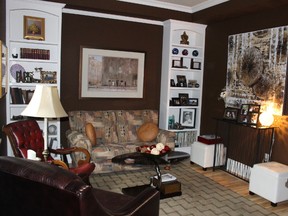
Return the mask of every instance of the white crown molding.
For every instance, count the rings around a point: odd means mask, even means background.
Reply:
[[[228,0],[207,0],[207,1],[196,5],[191,7],[178,4],[171,3],[154,0],[116,0],[119,1],[131,3],[144,5],[154,7],[162,8],[166,9],[179,11],[189,13],[194,13],[201,10],[220,4],[224,2],[230,1]]]
[[[164,26],[162,21],[158,21],[145,19],[132,17],[117,15],[102,13],[79,10],[63,8],[63,13],[79,15],[85,16],[98,17],[102,18],[119,20],[133,22],[148,24]]]
[[[166,9],[179,11],[188,13],[192,13],[192,11],[191,7],[187,6],[180,5],[171,3],[163,2],[155,0],[144,0],[146,1],[140,0],[116,0],[119,1],[126,2],[135,4],[139,4],[148,6],[162,8]]]

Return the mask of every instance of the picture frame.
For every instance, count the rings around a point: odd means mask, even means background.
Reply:
[[[177,75],[177,87],[187,87],[187,85],[186,76],[184,75]]]
[[[226,107],[224,111],[223,118],[223,119],[235,121],[237,120],[238,116],[239,109],[230,107]]]
[[[172,67],[175,68],[182,68],[183,67],[182,63],[183,65],[182,60],[172,60]]]
[[[53,84],[57,83],[57,72],[55,71],[41,71],[40,74],[41,83],[48,83]]]
[[[188,93],[179,93],[179,97],[181,106],[187,106],[188,105],[188,101],[189,95]]]
[[[180,100],[180,98],[172,98],[172,106],[180,106],[181,105]]]
[[[181,109],[180,113],[180,117],[179,121],[182,126],[186,128],[195,128],[196,112],[196,108],[185,108]]]
[[[192,59],[191,60],[191,69],[194,69],[201,70],[201,62],[195,61]]]
[[[140,52],[122,51],[114,50],[98,49],[81,46],[80,49],[80,67],[79,78],[80,84],[79,95],[80,99],[85,98],[143,98],[144,70],[145,52]]]
[[[8,65],[8,59],[7,54],[8,56],[8,50],[6,45],[0,40],[0,53],[1,53],[0,57],[1,61],[0,68],[0,98],[1,98],[7,93],[8,79],[7,81]]]
[[[25,103],[28,104],[29,104],[29,103],[31,100],[33,96],[34,92],[34,90],[27,90],[26,92]]]
[[[24,27],[23,31],[24,35],[23,34],[24,39],[33,40],[40,40],[44,41],[45,39],[45,18],[36,17],[28,16],[24,16]]]
[[[258,124],[260,112],[260,107],[262,106],[255,104],[242,104],[241,106],[240,113],[239,113],[237,122],[239,123],[251,125],[256,125]]]
[[[188,98],[188,106],[198,106],[198,98]]]

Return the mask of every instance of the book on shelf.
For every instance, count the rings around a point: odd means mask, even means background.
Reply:
[[[14,87],[10,87],[10,91],[11,99],[12,104],[28,104],[33,96],[34,90],[28,90],[20,88]]]

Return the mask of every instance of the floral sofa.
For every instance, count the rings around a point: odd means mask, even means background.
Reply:
[[[137,130],[145,123],[150,122],[158,125],[158,110],[118,110],[96,111],[86,111],[80,110],[78,111],[72,111],[68,112],[70,128],[66,133],[67,140],[70,147],[75,146],[87,148],[91,155],[91,160],[96,164],[94,173],[101,173],[118,171],[132,169],[137,169],[137,166],[112,163],[111,159],[115,156],[127,153],[136,152],[136,146],[156,144],[160,142],[168,146],[172,149],[174,149],[175,143],[175,133],[170,131],[162,130],[157,128],[158,132],[157,137],[153,140],[148,142],[144,142],[139,139],[137,135]],[[95,131],[96,139],[96,143],[92,144],[91,139],[89,139],[85,130],[87,124],[91,123]],[[72,156],[72,162],[75,163],[83,156],[80,154],[76,154]]]

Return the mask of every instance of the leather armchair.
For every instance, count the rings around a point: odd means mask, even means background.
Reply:
[[[0,156],[0,183],[1,187],[0,200],[1,206],[0,211],[0,215],[16,216],[21,215],[61,216],[65,215],[74,216],[91,216],[95,215],[104,216],[134,216],[159,216],[159,211],[160,193],[154,188],[150,187],[145,190],[135,197],[109,191],[105,191],[98,188],[93,188],[82,181],[80,177],[68,171],[47,163],[42,163],[37,161],[27,160],[21,158]]]
[[[41,158],[41,161],[45,161],[44,160],[42,152],[44,151],[44,141],[42,131],[39,126],[36,120],[30,119],[29,120],[19,121],[11,123],[3,127],[3,131],[7,136],[9,140],[15,157],[27,158],[28,149],[31,149],[35,151],[37,157]],[[79,160],[77,167],[69,167],[68,164],[58,160],[54,160],[50,154],[48,156],[47,162],[60,166],[78,175],[89,185],[89,176],[93,171],[95,167],[95,163],[90,163],[90,153],[85,149],[77,147],[72,148],[58,149],[53,149],[49,148],[50,153],[59,154],[65,156],[68,154],[71,154],[75,152],[82,152],[85,156],[83,160]]]

